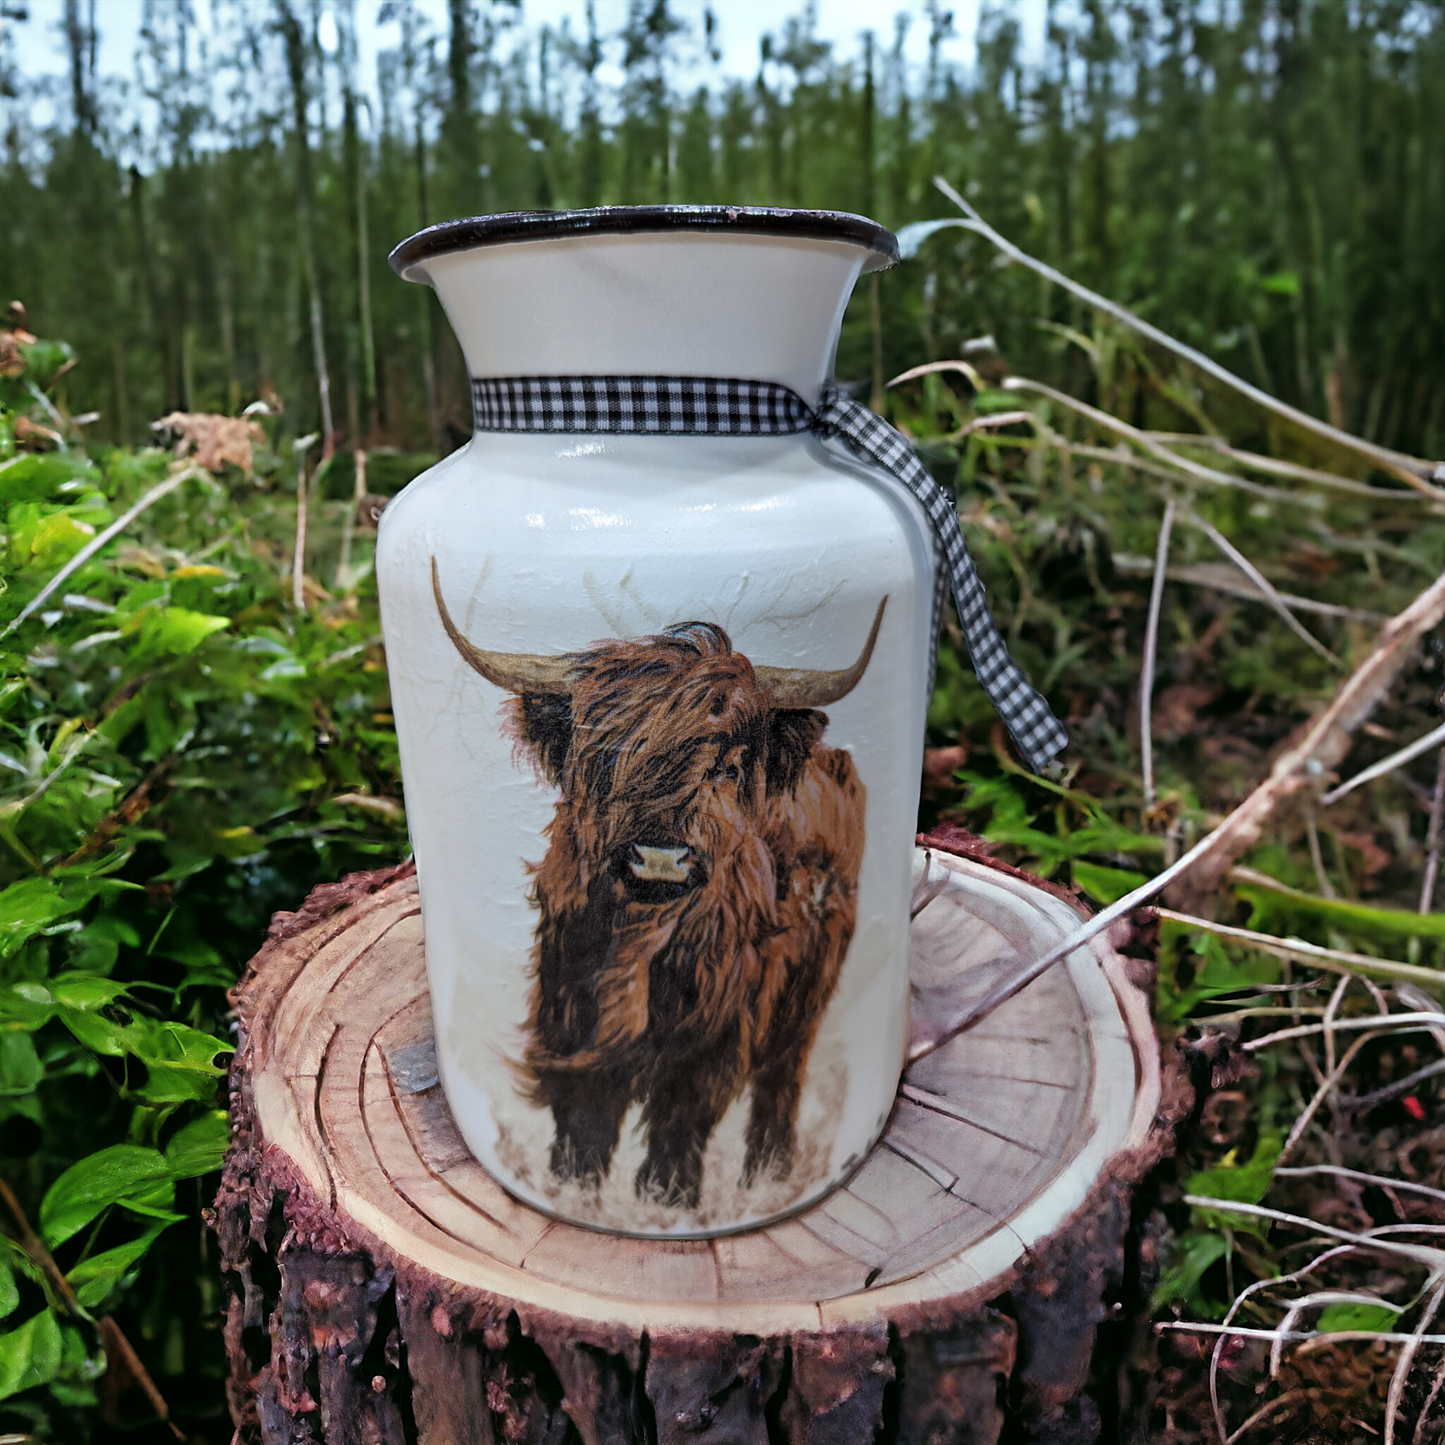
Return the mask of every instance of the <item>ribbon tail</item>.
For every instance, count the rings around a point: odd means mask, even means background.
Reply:
[[[899,480],[922,505],[931,522],[942,554],[942,569],[951,582],[960,621],[977,678],[1031,770],[1043,774],[1069,742],[1066,730],[1011,656],[994,619],[950,499],[919,460],[909,440],[873,412],[846,397],[834,383],[825,388],[816,414],[815,427],[825,435],[837,435],[851,450],[883,467]],[[935,657],[938,619],[935,603]]]

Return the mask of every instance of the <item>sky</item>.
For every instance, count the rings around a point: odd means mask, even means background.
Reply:
[[[835,53],[848,58],[857,52],[863,32],[872,28],[882,45],[892,44],[895,14],[910,16],[904,50],[911,63],[922,64],[926,57],[929,26],[923,0],[816,0],[816,34],[834,44]],[[711,0],[718,23],[719,69],[728,77],[751,78],[757,71],[760,38],[767,32],[778,32],[787,17],[803,12],[804,0]],[[67,63],[61,25],[65,0],[7,0],[4,10],[25,12],[25,19],[0,19],[9,32],[22,76],[32,79],[65,75]],[[100,39],[98,68],[103,76],[129,77],[145,0],[97,0],[96,13]],[[363,85],[374,87],[376,52],[396,44],[399,27],[394,23],[378,26],[379,0],[354,0]],[[944,59],[957,64],[970,64],[980,0],[944,0],[954,15],[955,36],[943,44]],[[522,0],[522,15],[527,26],[558,25],[567,17],[577,34],[585,34],[585,0]],[[1017,0],[1016,10],[1023,27],[1024,57],[1042,51],[1044,0]],[[595,0],[599,26],[604,35],[618,30],[626,18],[629,0]],[[672,12],[700,33],[705,0],[673,0]],[[416,0],[419,8],[443,34],[447,29],[446,0]],[[198,25],[205,30],[214,0],[153,0],[160,4],[189,3]],[[50,124],[47,113],[31,117],[39,126]],[[269,10],[269,0],[239,0]],[[618,77],[604,74],[604,82]]]

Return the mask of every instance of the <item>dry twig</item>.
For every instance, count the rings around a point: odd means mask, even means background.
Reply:
[[[181,486],[185,481],[205,475],[201,468],[192,466],[178,472],[146,493],[124,513],[77,552],[70,559],[0,633],[0,639],[8,636],[39,608],[84,564],[154,504]]]
[[[1123,307],[1022,251],[984,221],[974,207],[941,176],[934,176],[934,185],[965,214],[963,220],[952,222],[985,238],[1005,255],[1163,347],[1269,411],[1314,434],[1360,456],[1424,494],[1441,500],[1445,495],[1429,482],[1437,479],[1438,465],[1365,441],[1285,403],[1240,378],[1209,357],[1168,335]]]
[[[1374,650],[1339,687],[1332,701],[1276,761],[1269,776],[1219,826],[1159,874],[1106,907],[1044,955],[1000,980],[979,999],[928,1033],[914,1036],[908,1051],[909,1063],[925,1057],[950,1039],[971,1028],[1061,960],[1177,882],[1189,878],[1189,896],[1211,899],[1236,858],[1256,841],[1277,810],[1309,781],[1335,766],[1349,748],[1353,734],[1380,699],[1403,666],[1413,644],[1445,616],[1445,578],[1445,573],[1386,625]]]
[[[1445,747],[1438,756],[1436,776],[1430,807],[1426,842],[1427,856],[1417,911],[1423,915],[1432,911],[1435,888],[1439,869],[1442,841],[1442,824],[1445,820]]]
[[[1145,812],[1152,811],[1155,801],[1152,738],[1152,704],[1157,656],[1159,627],[1170,540],[1177,507],[1176,500],[1171,496],[1166,503],[1159,531],[1146,627],[1140,686],[1140,733],[1141,771]]]
[[[184,1434],[171,1419],[168,1405],[143,1363],[113,1317],[106,1315],[96,1322],[80,1303],[70,1283],[47,1247],[34,1230],[18,1199],[4,1179],[0,1176],[0,1196],[14,1221],[21,1246],[45,1275],[67,1311],[73,1318],[91,1322],[97,1327],[109,1370],[122,1371],[138,1384],[158,1416],[177,1439],[184,1440]]]
[[[1235,568],[1223,563],[1204,563],[1167,568],[1166,580],[1205,588],[1249,601],[1268,605],[1269,599]],[[1292,611],[1379,625],[1388,620],[1388,614],[1326,602],[1276,590],[1276,597]],[[1153,575],[1153,559],[1126,553],[1115,553],[1112,560],[1116,571],[1136,575]]]
[[[1343,666],[1336,654],[1314,637],[1294,616],[1278,592],[1259,569],[1216,528],[1206,520],[1191,512],[1186,515],[1186,521],[1206,536],[1249,580],[1295,635],[1325,660],[1336,666]]]
[[[1445,980],[1439,971],[1421,966],[1328,948],[1296,939],[1282,939],[1246,928],[1219,923],[1197,916],[1162,907],[1157,910],[1159,918],[1194,929],[1202,930],[1283,959],[1311,964],[1330,971],[1364,975],[1389,980],[1406,980],[1422,984],[1439,986]]]
[[[1445,741],[1445,723],[1401,749],[1365,769],[1337,787],[1324,794],[1321,800],[1327,806],[1337,802],[1362,784],[1388,774]]]

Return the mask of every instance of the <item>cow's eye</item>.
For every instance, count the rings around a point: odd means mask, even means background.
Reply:
[[[743,762],[735,752],[718,757],[707,773],[709,780],[723,780],[740,783],[743,775]]]

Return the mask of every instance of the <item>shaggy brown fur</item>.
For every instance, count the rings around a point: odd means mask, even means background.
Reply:
[[[600,643],[577,657],[568,695],[524,692],[508,705],[519,746],[560,792],[532,895],[539,911],[525,1068],[529,1095],[552,1110],[557,1128],[551,1164],[557,1176],[595,1183],[607,1174],[628,1106],[641,1102],[649,1150],[635,1183],[639,1193],[687,1208],[697,1205],[706,1143],[726,1108],[752,1085],[743,1180],[789,1175],[799,1098],[807,1058],[854,931],[866,794],[847,753],[818,746],[828,719],[819,711],[774,709],[722,628],[692,622],[638,641]],[[643,861],[663,849],[676,876],[656,877]]]

